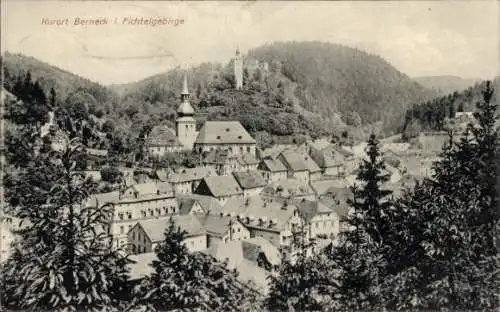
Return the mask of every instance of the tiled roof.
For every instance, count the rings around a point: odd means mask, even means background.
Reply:
[[[278,159],[264,159],[261,164],[261,168],[267,171],[274,172],[282,172],[287,171],[287,170],[284,164]]]
[[[214,234],[219,236],[223,236],[225,234],[229,231],[229,225],[231,221],[231,217],[227,217],[218,215],[209,215],[205,214],[205,215],[194,214],[198,219],[205,229],[209,234]]]
[[[313,201],[305,200],[306,199],[302,200],[296,201],[295,205],[298,207],[299,211],[306,221],[310,221],[312,218],[318,214],[329,213],[333,212],[334,211],[322,203],[318,201]]]
[[[96,207],[98,204],[99,208],[105,204],[111,203],[115,203],[119,202],[120,197],[119,195],[119,191],[115,191],[111,192],[95,194],[91,195],[87,202],[86,206],[89,207]]]
[[[294,151],[288,150],[285,151],[283,151],[280,155],[284,161],[284,163],[288,168],[289,169],[293,171],[306,171],[309,169],[304,161],[304,157],[302,156],[298,153]]]
[[[146,141],[146,146],[182,146],[181,142],[180,142],[175,134],[175,131],[167,126],[163,125],[159,125],[154,127],[151,131]]]
[[[252,144],[256,143],[256,142],[245,129],[240,122],[236,121],[206,121],[202,127],[194,144],[236,144],[241,143]]]
[[[169,221],[170,217],[163,217],[159,218],[139,221],[138,224],[142,227],[144,231],[152,242],[156,242],[164,240],[164,233],[165,229],[169,226]],[[176,227],[180,227],[181,231],[187,231],[186,237],[193,236],[202,235],[206,233],[206,232],[202,225],[199,221],[194,215],[188,214],[189,215],[172,216]]]
[[[256,171],[251,171],[245,172],[247,171],[243,172],[233,172],[233,174],[241,188],[244,189],[250,189],[255,188],[262,187],[266,186],[266,182],[262,177],[260,173]]]
[[[303,161],[305,164],[307,168],[310,173],[316,173],[321,171],[320,167],[319,167],[313,159],[308,155],[300,155],[303,157]]]
[[[238,279],[245,284],[249,284],[255,288],[265,293],[268,291],[268,281],[267,277],[269,274],[265,269],[258,266],[255,262],[245,259],[242,248],[242,241],[232,241],[225,244],[217,244],[203,251],[202,252],[213,257],[222,262],[227,260],[227,267],[230,269],[236,269],[238,272]]]
[[[220,150],[216,149],[216,150],[209,151],[205,156],[203,160],[204,164],[222,164],[220,165],[226,164],[229,158],[228,152],[224,150]]]
[[[310,186],[305,184],[301,181],[294,178],[284,179],[276,182],[268,186],[272,187],[272,192],[277,193],[280,191],[283,196],[286,197],[293,195],[299,195],[314,194],[314,192]],[[267,189],[262,190],[265,192]]]
[[[264,221],[263,227],[279,230],[283,229],[286,223],[293,215],[297,207],[292,204],[288,204],[275,200],[266,200],[256,195],[255,197],[230,199],[223,207],[223,213],[252,219],[250,223],[243,222],[244,226],[251,227],[259,226],[259,218]],[[269,227],[269,221],[273,221],[273,226]]]
[[[241,165],[258,165],[259,163],[259,162],[252,153],[243,153],[245,154],[240,154],[236,156],[236,158]]]
[[[325,194],[329,192],[332,189],[345,188],[349,187],[348,186],[347,182],[343,179],[333,179],[331,180],[323,180],[311,181],[310,185],[316,194],[316,195],[320,196]]]
[[[216,175],[215,171],[209,167],[197,167],[193,168],[189,168],[181,169],[179,172],[173,173],[168,177],[168,181],[172,183],[176,183],[189,182],[193,181],[200,180],[206,177]]]
[[[280,153],[286,149],[286,147],[282,146],[275,145],[271,147],[263,150],[261,150],[259,151],[260,157],[260,159],[273,159],[277,157]]]
[[[348,213],[351,208],[347,203],[347,198],[352,198],[352,192],[348,189],[338,189],[336,193],[332,196],[333,195],[326,195],[319,197],[319,201],[331,209],[341,218],[346,217]]]
[[[186,194],[188,195],[178,196],[180,206],[179,210],[181,215],[189,213],[192,207],[196,202],[208,213],[218,213],[222,211],[222,207],[215,197],[195,194]]]
[[[233,175],[226,175],[224,176],[213,176],[204,178],[204,182],[211,192],[215,197],[236,195],[239,194],[244,194]]]

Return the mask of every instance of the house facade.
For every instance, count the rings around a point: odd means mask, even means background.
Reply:
[[[165,229],[169,226],[170,217],[162,217],[138,222],[128,233],[128,241],[130,242],[129,253],[136,254],[154,252],[157,245],[161,243],[165,239],[164,234]],[[194,215],[187,215],[185,216],[176,216],[172,217],[176,227],[177,225],[182,230],[186,232],[183,242],[188,250],[192,252],[203,250],[207,248],[207,234],[203,227]]]

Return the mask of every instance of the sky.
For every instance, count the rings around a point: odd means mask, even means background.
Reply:
[[[451,75],[467,78],[490,78],[499,74],[499,2],[494,0],[474,1],[460,1],[322,2],[238,2],[84,1],[57,2],[47,1],[32,2],[7,0],[2,2],[1,51],[25,54],[103,84],[124,83],[136,81],[168,70],[177,66],[186,67],[205,62],[229,62],[238,46],[243,53],[258,46],[275,41],[322,41],[343,44],[382,56],[399,70],[410,76]],[[128,17],[163,18],[184,20],[180,25],[128,25],[121,22]],[[74,19],[107,18],[108,25],[74,25]],[[54,20],[68,18],[68,25],[42,25],[42,19]]]

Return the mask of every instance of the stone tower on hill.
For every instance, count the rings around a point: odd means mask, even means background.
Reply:
[[[194,110],[189,101],[190,94],[188,90],[186,72],[183,79],[183,84],[181,96],[181,103],[177,110],[176,129],[176,135],[179,140],[182,144],[185,150],[192,150],[193,146],[198,134],[196,130],[196,121],[194,118]]]
[[[236,53],[233,64],[234,68],[235,84],[235,88],[240,91],[243,87],[243,62],[242,58],[240,54],[239,48],[237,48]]]

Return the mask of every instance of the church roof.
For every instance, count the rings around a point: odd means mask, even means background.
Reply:
[[[236,144],[240,143],[245,144],[255,144],[256,142],[241,124],[240,122],[236,121],[207,121],[203,125],[195,142],[195,144]]]
[[[174,131],[170,128],[161,124],[160,126],[155,126],[151,131],[147,139],[147,146],[182,146],[181,142],[177,138]]]
[[[189,95],[188,87],[187,82],[187,78],[186,73],[184,73],[183,82],[182,94],[185,95]]]
[[[187,101],[183,101],[178,108],[177,113],[180,114],[186,115],[190,115],[194,114],[194,110],[190,103]]]

